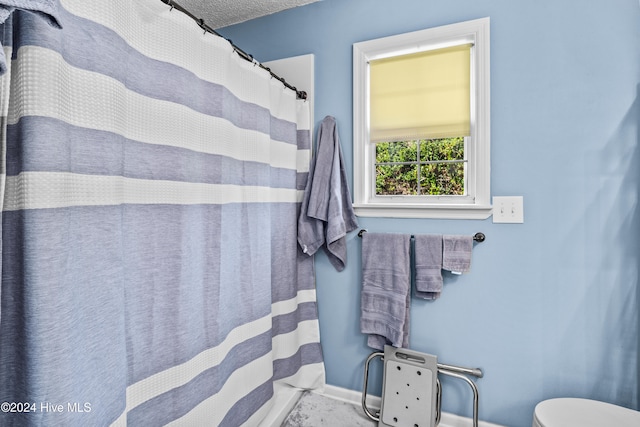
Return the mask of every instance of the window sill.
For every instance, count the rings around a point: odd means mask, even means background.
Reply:
[[[477,219],[481,220],[486,219],[492,215],[492,205],[454,205],[450,204],[446,205],[442,205],[408,204],[403,206],[395,205],[392,206],[384,204],[353,204],[355,215],[362,217],[380,217],[403,218],[419,218],[442,219]]]

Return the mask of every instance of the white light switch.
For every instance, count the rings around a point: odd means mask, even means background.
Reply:
[[[523,196],[511,196],[507,197],[501,196],[495,196],[493,199],[493,223],[524,223],[523,202]]]

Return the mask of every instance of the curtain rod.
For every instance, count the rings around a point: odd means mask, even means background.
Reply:
[[[269,72],[272,77],[280,81],[285,87],[294,91],[299,99],[307,100],[307,93],[304,91],[300,91],[295,87],[291,85],[283,78],[277,75],[268,68],[254,59],[252,55],[248,54],[238,47],[229,39],[227,39],[217,32],[212,28],[205,24],[204,20],[195,16],[189,11],[179,4],[172,0],[160,0],[164,3],[170,6],[171,10],[176,9],[185,14],[196,21],[197,25],[205,31],[227,40],[238,54],[244,59],[257,65],[261,68]]]

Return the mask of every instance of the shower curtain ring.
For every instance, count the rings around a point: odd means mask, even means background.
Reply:
[[[206,35],[207,31],[207,29],[204,22],[204,19],[201,18],[197,20],[198,26],[204,31],[203,35]]]

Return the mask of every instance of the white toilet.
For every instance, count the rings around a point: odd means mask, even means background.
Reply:
[[[557,398],[543,401],[535,407],[532,427],[604,427],[609,426],[614,427],[640,427],[640,412],[611,404],[594,400],[575,398]]]

